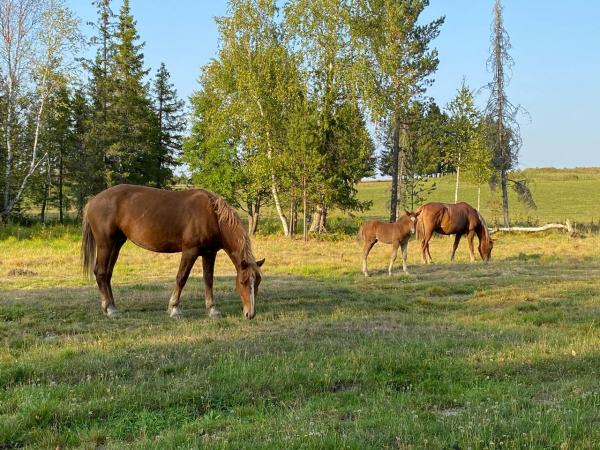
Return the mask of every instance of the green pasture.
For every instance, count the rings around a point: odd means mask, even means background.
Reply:
[[[430,244],[436,265],[421,266],[414,241],[409,244],[409,275],[386,276],[389,246],[375,246],[370,259],[371,279],[360,275],[359,248],[352,237],[308,242],[260,236],[254,240],[255,255],[267,258],[254,321],[242,320],[241,304],[233,289],[233,268],[224,255],[218,256],[215,292],[225,319],[211,322],[204,313],[200,264],[195,268],[182,300],[185,319],[171,320],[165,311],[177,268],[177,255],[157,255],[126,243],[114,274],[114,293],[122,316],[112,321],[101,315],[95,284],[82,278],[79,263],[79,237],[77,227],[12,228],[0,237],[0,448],[151,448],[399,448],[404,449],[597,448],[600,437],[600,236],[571,239],[559,232],[532,236],[498,235],[491,264],[469,263],[464,241],[455,264],[448,263],[451,239],[438,237]]]

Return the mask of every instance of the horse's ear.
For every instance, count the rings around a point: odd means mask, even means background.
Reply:
[[[264,264],[265,260],[265,258],[263,258],[263,259],[256,262],[257,266],[260,267]]]
[[[246,260],[242,260],[240,264],[241,268],[242,269],[244,270],[248,268],[249,266],[248,262]]]
[[[406,215],[410,216],[412,213],[405,209],[404,212],[405,210]]]

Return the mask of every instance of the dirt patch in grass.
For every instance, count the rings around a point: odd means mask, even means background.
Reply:
[[[7,276],[12,277],[22,276],[21,277],[37,276],[39,274],[36,272],[31,270],[20,268],[13,268],[7,272]]]

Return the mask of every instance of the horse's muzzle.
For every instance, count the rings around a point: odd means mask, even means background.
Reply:
[[[244,315],[246,319],[250,320],[254,318],[255,317],[255,313],[254,312],[250,313],[252,312],[245,312]]]

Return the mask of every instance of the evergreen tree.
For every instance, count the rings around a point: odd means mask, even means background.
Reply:
[[[115,172],[116,160],[109,153],[109,147],[113,144],[115,139],[113,130],[115,129],[112,106],[115,102],[115,69],[114,60],[116,48],[114,38],[115,29],[114,20],[114,15],[110,7],[111,0],[96,0],[92,3],[97,7],[98,22],[95,26],[98,34],[92,38],[90,44],[97,47],[95,59],[91,61],[85,61],[85,65],[90,73],[88,92],[92,108],[86,116],[88,122],[85,126],[85,144],[90,151],[89,156],[98,159],[92,166],[98,168],[99,172],[91,177],[99,183],[92,191],[97,192],[107,187],[111,178],[111,174]],[[83,101],[83,96],[78,98]]]
[[[181,152],[183,133],[185,129],[185,123],[183,111],[184,102],[178,98],[176,90],[170,80],[170,75],[163,62],[156,74],[153,86],[154,106],[158,122],[158,138],[154,157],[156,166],[154,183],[156,187],[162,187],[169,183],[173,176],[172,170],[176,165]]]
[[[130,10],[129,0],[124,1],[119,13],[117,29],[115,35],[114,76],[115,84],[110,125],[113,141],[108,148],[108,154],[113,162],[108,180],[109,184],[128,182],[138,184],[150,183],[160,178],[153,158],[158,140],[158,119],[153,112],[147,86],[143,83],[148,71],[144,69],[142,48],[144,44],[138,44],[139,38],[136,28],[136,24]]]

